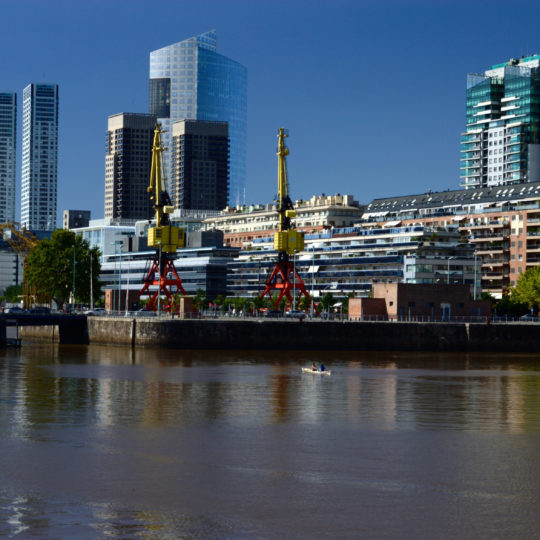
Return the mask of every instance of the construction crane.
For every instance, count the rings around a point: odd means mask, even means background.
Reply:
[[[28,254],[39,244],[40,240],[31,232],[25,228],[21,228],[19,223],[11,221],[0,224],[0,234],[7,242],[22,262],[24,267]],[[23,289],[23,303],[24,307],[28,307],[38,300],[43,303],[48,302],[52,299],[43,297],[37,298],[35,288],[31,288],[23,281],[22,287]]]
[[[161,146],[161,126],[157,123],[154,134],[150,180],[147,190],[150,194],[150,198],[155,215],[155,225],[148,228],[148,246],[155,248],[156,252],[150,262],[150,267],[143,281],[144,283],[139,295],[149,295],[147,309],[155,311],[159,309],[159,303],[162,293],[167,297],[167,310],[171,309],[175,296],[179,293],[186,294],[174,265],[177,249],[184,246],[185,238],[184,230],[171,224],[169,215],[174,209],[167,191],[165,179],[163,175],[163,152],[167,149]],[[150,287],[158,287],[154,292],[150,291]]]
[[[289,136],[284,128],[280,128],[278,134],[278,204],[279,226],[278,231],[274,235],[273,245],[278,254],[278,261],[265,284],[265,288],[259,298],[263,298],[267,295],[272,299],[272,291],[278,291],[278,295],[272,303],[276,310],[284,297],[288,300],[289,305],[293,304],[293,296],[296,301],[296,291],[299,290],[298,301],[303,295],[311,302],[311,298],[305,287],[304,283],[297,271],[294,262],[291,262],[290,257],[304,250],[304,234],[291,228],[291,219],[297,216],[293,204],[289,196],[289,190],[287,174],[286,157],[289,153],[289,149],[285,145],[285,138]]]
[[[39,239],[32,233],[26,229],[20,227],[19,223],[10,221],[0,224],[0,233],[21,259],[23,261],[31,250],[39,244]]]

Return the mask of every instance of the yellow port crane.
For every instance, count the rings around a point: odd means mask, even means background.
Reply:
[[[155,217],[155,225],[148,227],[148,246],[156,248],[156,252],[151,260],[150,268],[146,275],[140,294],[149,296],[147,309],[158,310],[159,300],[162,293],[166,295],[168,308],[172,305],[174,296],[179,292],[184,295],[186,294],[174,265],[177,249],[183,247],[185,240],[184,230],[171,224],[169,215],[174,211],[166,186],[165,178],[163,176],[163,152],[167,149],[161,146],[161,125],[157,124],[154,133],[150,179],[147,190],[150,194],[150,198]],[[150,287],[158,287],[154,292],[150,292]]]
[[[284,296],[291,305],[296,298],[297,289],[299,292],[298,301],[303,294],[310,302],[311,298],[305,287],[305,284],[296,270],[294,262],[290,262],[290,256],[304,250],[304,233],[292,229],[291,219],[297,216],[290,198],[286,162],[286,158],[289,154],[289,150],[284,143],[288,133],[284,128],[279,128],[278,135],[278,207],[279,223],[278,230],[274,235],[273,245],[278,254],[278,261],[265,284],[265,288],[260,297],[267,295],[272,299],[272,291],[278,291],[278,295],[273,301],[273,306],[276,310]]]

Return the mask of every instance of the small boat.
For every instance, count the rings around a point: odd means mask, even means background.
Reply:
[[[325,370],[324,371],[318,370],[314,370],[310,368],[303,367],[302,370],[303,373],[310,373],[314,375],[324,375],[329,376],[331,375],[331,371]]]

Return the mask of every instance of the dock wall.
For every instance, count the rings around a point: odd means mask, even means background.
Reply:
[[[95,343],[125,346],[156,346],[186,349],[222,349],[343,350],[391,350],[535,352],[540,350],[540,325],[523,323],[493,324],[475,323],[377,322],[329,321],[210,320],[147,319],[134,318],[88,317],[87,332],[80,336],[68,333],[63,337],[56,327],[30,327],[21,329],[21,336],[72,343]]]

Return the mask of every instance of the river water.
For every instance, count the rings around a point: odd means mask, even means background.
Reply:
[[[89,346],[74,347],[26,343],[18,350],[0,351],[0,536],[9,538],[278,539],[320,538],[367,539],[402,538],[451,539],[523,539],[540,537],[540,355],[479,354],[201,351],[195,352]],[[332,373],[329,378],[300,372],[313,361],[323,362]]]

